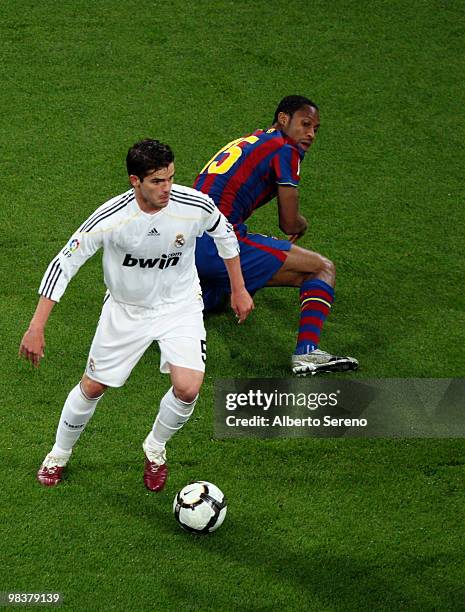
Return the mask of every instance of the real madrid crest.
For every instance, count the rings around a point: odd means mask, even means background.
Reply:
[[[178,234],[176,237],[175,241],[175,245],[176,247],[180,247],[184,246],[185,242],[185,238],[184,238],[183,234]]]

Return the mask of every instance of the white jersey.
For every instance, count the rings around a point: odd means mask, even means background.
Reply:
[[[201,292],[195,264],[196,238],[206,231],[214,240],[220,256],[226,260],[239,254],[238,242],[231,225],[208,196],[188,187],[173,185],[168,205],[155,214],[149,214],[142,211],[137,203],[133,189],[111,199],[97,209],[73,235],[65,247],[49,265],[39,288],[39,294],[52,300],[59,301],[71,279],[79,269],[99,248],[103,248],[104,281],[111,295],[117,302],[149,308],[181,304],[197,298]]]

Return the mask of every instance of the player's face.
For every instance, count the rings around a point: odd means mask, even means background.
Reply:
[[[297,111],[291,116],[285,113],[281,113],[277,116],[280,128],[285,134],[293,140],[305,151],[309,149],[315,138],[320,124],[319,111],[308,105]]]
[[[136,176],[133,175],[129,176],[131,184],[134,188],[137,200],[141,208],[146,212],[154,212],[167,206],[169,199],[175,172],[174,163],[170,163],[168,167],[157,170],[145,176],[142,181]]]

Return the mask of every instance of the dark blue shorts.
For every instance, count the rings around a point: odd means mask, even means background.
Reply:
[[[240,226],[236,232],[240,247],[240,262],[247,290],[252,294],[265,286],[272,277],[282,266],[292,245],[290,241],[278,239],[260,234],[247,233],[247,226]],[[230,293],[230,284],[228,274],[222,258],[218,254],[215,244],[212,238],[205,234],[197,239],[196,252],[196,265],[202,287],[205,311],[213,310],[220,305],[225,295]]]

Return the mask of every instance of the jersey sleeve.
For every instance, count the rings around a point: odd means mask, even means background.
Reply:
[[[287,185],[295,187],[298,187],[300,182],[300,157],[296,148],[288,144],[281,147],[275,156],[273,157],[272,164],[276,177],[276,183],[279,185]]]
[[[40,295],[50,299],[56,302],[59,302],[67,287],[70,281],[79,269],[103,244],[102,231],[96,230],[88,232],[77,230],[79,231],[75,232],[66,245],[50,263],[44,275],[38,291]]]
[[[200,235],[205,232],[213,238],[218,251],[219,256],[223,259],[230,259],[238,255],[240,251],[239,245],[233,227],[215,205],[213,211],[204,216],[203,230]]]

